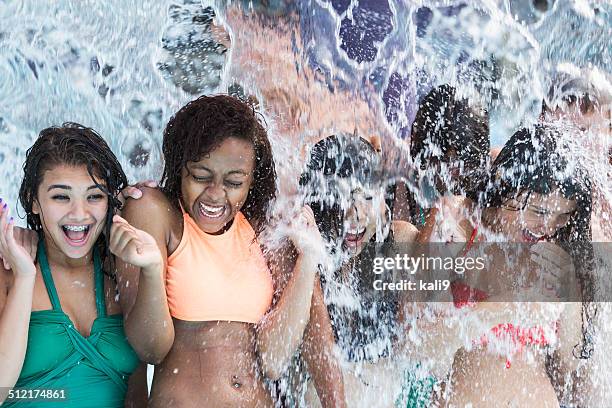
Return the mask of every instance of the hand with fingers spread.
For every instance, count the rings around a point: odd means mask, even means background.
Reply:
[[[316,223],[313,211],[309,206],[306,205],[301,208],[295,219],[291,222],[289,236],[295,247],[300,254],[312,252],[321,252],[325,247],[322,237]]]
[[[531,247],[531,260],[538,266],[537,273],[537,279],[541,282],[544,296],[551,298],[560,298],[562,287],[562,282],[573,279],[575,270],[571,256],[562,248],[554,243],[550,242],[539,242]]]
[[[111,227],[110,249],[112,253],[125,262],[133,265],[142,268],[144,273],[148,271],[159,271],[163,264],[161,253],[154,238],[146,232],[137,229],[132,226],[124,219],[117,215],[113,216],[113,224]]]
[[[14,230],[14,223],[13,218],[9,216],[9,211],[7,203],[0,201],[0,254],[6,269],[11,269],[16,276],[21,276],[28,277],[35,276],[36,272],[36,268],[33,259],[28,250],[16,240]]]
[[[135,199],[139,199],[142,197],[142,193],[141,188],[144,187],[157,188],[158,186],[157,182],[153,180],[147,180],[142,182],[141,182],[125,187],[117,197],[118,201],[119,200],[123,206],[126,200],[130,198]]]
[[[27,250],[32,260],[35,261],[36,257],[37,250],[38,244],[38,234],[34,231],[29,229],[16,226],[13,226],[13,235],[15,240],[17,244],[21,246]],[[2,262],[5,269],[7,270],[11,269],[8,260],[2,254],[0,251],[0,259]]]
[[[13,230],[15,241],[21,246],[27,250],[32,260],[35,261],[36,257],[37,250],[38,244],[38,235],[35,231],[25,228],[14,226]],[[3,257],[0,251],[0,260],[2,260],[5,269],[9,270],[11,268],[8,262],[8,260]]]

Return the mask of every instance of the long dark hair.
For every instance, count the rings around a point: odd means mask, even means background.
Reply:
[[[233,137],[251,142],[255,152],[255,167],[252,184],[245,202],[241,210],[254,228],[258,237],[265,225],[265,220],[270,203],[276,196],[276,173],[271,146],[259,115],[252,106],[234,97],[226,95],[202,96],[182,107],[169,121],[164,131],[162,148],[165,162],[161,183],[163,191],[173,204],[178,207],[182,198],[181,187],[181,175],[188,162],[197,161],[220,145],[226,138]]]
[[[471,105],[467,99],[458,98],[456,89],[449,85],[442,85],[429,92],[420,103],[412,128],[410,143],[410,152],[413,159],[425,165],[435,158],[441,161],[448,161],[448,153],[455,153],[458,159],[475,169],[484,168],[488,160],[490,148],[488,113],[484,110]]]
[[[471,104],[467,99],[459,97],[455,88],[449,85],[442,85],[430,91],[420,103],[412,128],[410,143],[410,154],[415,164],[420,165],[417,170],[425,170],[436,161],[449,164],[451,154],[456,155],[456,159],[464,163],[465,167],[470,169],[470,173],[461,176],[460,186],[466,196],[473,199],[475,192],[487,175],[486,170],[488,166],[490,146],[488,112]],[[420,224],[421,214],[417,213],[419,206],[415,197],[416,191],[409,191],[417,186],[408,185],[408,198],[411,218],[414,224]]]
[[[343,235],[343,224],[347,207],[347,197],[342,197],[342,193],[338,188],[337,182],[341,180],[352,180],[363,186],[370,187],[380,180],[380,157],[371,144],[361,137],[345,134],[331,135],[317,143],[311,149],[306,169],[302,174],[299,182],[305,202],[312,208],[319,229],[323,237],[331,244],[337,244],[337,239]]]
[[[85,166],[95,185],[108,196],[108,207],[105,219],[104,233],[100,235],[95,244],[104,258],[111,262],[111,270],[110,274],[114,276],[114,271],[109,249],[107,243],[112,223],[112,217],[119,208],[121,204],[117,197],[121,190],[129,184],[118,160],[105,141],[95,130],[76,123],[68,122],[59,127],[52,127],[42,130],[32,147],[28,149],[23,167],[24,175],[19,192],[19,200],[26,213],[26,219],[28,227],[44,236],[44,231],[39,215],[33,213],[33,204],[37,197],[37,190],[42,181],[45,172],[51,170],[57,165]],[[105,186],[96,182],[95,178],[104,180]]]
[[[358,255],[351,259],[351,271],[348,276],[342,274],[342,262],[335,264],[333,270],[321,274],[321,282],[323,286],[327,309],[331,320],[336,341],[342,350],[348,350],[346,357],[351,361],[360,361],[373,358],[372,353],[380,353],[380,356],[388,356],[392,351],[392,340],[395,336],[398,301],[396,293],[392,291],[382,292],[373,290],[373,280],[380,278],[370,272],[373,270],[373,259],[379,254],[388,250],[393,239],[393,231],[388,224],[389,231],[384,240],[384,245],[373,245],[376,240],[376,235],[372,237],[369,243]],[[382,188],[380,166],[380,157],[371,144],[362,138],[354,135],[339,134],[321,140],[311,150],[307,166],[300,179],[300,183],[305,202],[311,206],[318,228],[327,242],[330,254],[338,253],[341,249],[345,215],[350,203],[350,191],[338,187],[339,182],[347,182],[355,186],[362,186],[366,188]],[[338,285],[351,287],[351,292],[358,296],[359,309],[336,302],[334,297],[328,297]],[[336,261],[345,261],[345,257],[341,256]],[[391,216],[389,212],[387,221],[391,224]],[[373,349],[369,344],[377,344]]]
[[[573,260],[582,295],[583,319],[583,342],[574,349],[574,354],[580,358],[589,358],[592,352],[592,320],[597,312],[594,301],[596,291],[593,270],[594,260],[591,230],[591,215],[592,207],[591,182],[587,172],[576,160],[569,160],[569,149],[559,132],[552,128],[542,125],[538,125],[531,129],[521,129],[510,138],[492,165],[490,179],[484,193],[480,195],[482,208],[499,208],[508,200],[517,198],[525,193],[529,194],[534,193],[546,195],[558,190],[564,198],[576,201],[576,209],[565,226],[559,229],[552,238],[559,245],[569,253]]]

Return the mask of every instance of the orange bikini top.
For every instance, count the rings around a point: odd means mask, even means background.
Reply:
[[[237,213],[230,228],[221,235],[211,235],[202,231],[188,213],[183,212],[184,224],[182,238],[176,250],[167,258],[166,291],[171,315],[178,319],[189,321],[232,321],[252,323],[258,323],[270,308],[274,289],[271,275],[252,227],[241,212]]]

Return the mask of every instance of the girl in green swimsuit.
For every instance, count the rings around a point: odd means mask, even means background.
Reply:
[[[126,338],[120,306],[116,298],[116,284],[114,280],[114,260],[110,251],[123,261],[145,268],[159,267],[161,260],[159,250],[150,236],[132,227],[115,213],[120,203],[115,197],[128,183],[118,161],[105,142],[94,130],[75,124],[45,129],[27,154],[20,194],[20,202],[26,212],[28,227],[38,232],[40,237],[35,264],[24,247],[15,240],[13,220],[5,202],[0,202],[0,256],[11,266],[10,270],[0,269],[0,401],[3,407],[94,407],[123,407],[129,377],[140,362]]]

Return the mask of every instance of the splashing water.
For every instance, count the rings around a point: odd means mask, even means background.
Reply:
[[[576,71],[598,68],[598,87],[609,89],[612,46],[612,6],[604,2],[536,0],[433,1],[315,0],[229,3],[197,0],[140,2],[132,0],[86,1],[38,1],[0,0],[0,197],[16,204],[22,163],[39,130],[71,120],[99,130],[116,153],[131,181],[159,178],[161,171],[161,142],[163,126],[179,107],[202,93],[229,92],[253,99],[265,113],[280,178],[280,196],[274,210],[281,214],[296,210],[296,184],[310,145],[337,131],[382,136],[389,180],[403,175],[408,161],[405,143],[420,99],[435,85],[449,83],[458,89],[459,94],[486,108],[490,113],[492,146],[501,146],[516,129],[536,122],[554,70]],[[612,196],[608,154],[612,137],[605,129],[583,132],[580,139],[571,137],[573,158],[588,170],[601,204],[593,216],[608,234],[612,231],[612,220],[609,214]],[[612,344],[610,319],[597,334],[602,349]],[[335,301],[360,309],[351,294],[339,289]],[[595,356],[602,374],[612,369],[603,350]],[[612,394],[612,386],[597,376],[604,394]],[[602,305],[598,320],[611,315],[608,305]]]

